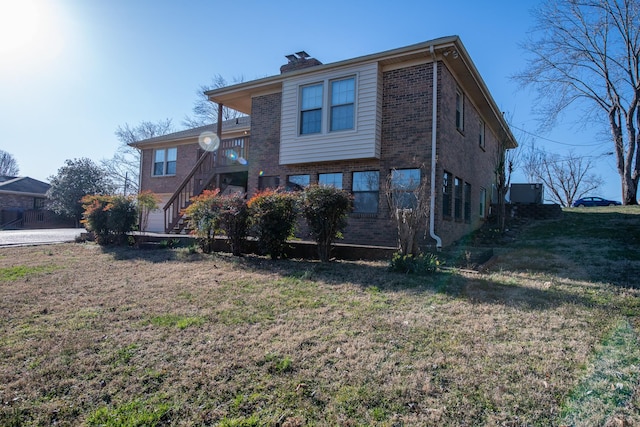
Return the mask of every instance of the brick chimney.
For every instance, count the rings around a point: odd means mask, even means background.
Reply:
[[[304,51],[301,51],[294,54],[286,55],[287,60],[288,58],[288,63],[280,67],[281,74],[284,73],[294,71],[301,69],[319,65],[323,65],[320,61],[314,58],[310,58],[308,54]]]

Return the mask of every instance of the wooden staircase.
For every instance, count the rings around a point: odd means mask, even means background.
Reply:
[[[190,172],[181,183],[164,207],[164,223],[165,233],[179,234],[184,232],[187,223],[183,213],[185,208],[189,206],[192,197],[199,195],[206,189],[210,187],[213,182],[221,173],[230,168],[237,168],[238,159],[243,159],[242,168],[246,168],[246,157],[248,137],[228,139],[221,141],[219,149],[215,151],[204,151]],[[220,183],[216,182],[215,188],[220,188]]]

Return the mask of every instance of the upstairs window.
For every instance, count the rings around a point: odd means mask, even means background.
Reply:
[[[154,158],[153,175],[156,176],[176,175],[177,148],[173,148],[159,149],[155,150],[154,154]]]
[[[322,116],[323,94],[323,83],[306,86],[301,88],[301,100],[300,123],[300,134],[307,134],[320,133],[322,129]]]
[[[351,77],[346,79],[331,81],[331,107],[330,130],[335,131],[353,129],[354,125],[354,110],[355,88],[355,78]]]
[[[456,90],[456,113],[455,120],[456,128],[460,131],[464,131],[464,96],[461,90],[458,87]]]
[[[485,124],[484,122],[481,118],[479,121],[479,136],[478,134],[479,146],[480,148],[485,149]]]
[[[366,171],[364,172],[353,172],[353,180],[354,212],[357,213],[377,213],[378,208],[379,190],[379,171]]]
[[[326,186],[331,186],[337,189],[342,189],[342,173],[325,173],[323,174],[319,174],[318,179],[319,177],[318,184]]]

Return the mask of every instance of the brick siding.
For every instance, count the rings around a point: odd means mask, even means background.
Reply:
[[[34,209],[36,205],[34,205],[36,197],[32,196],[28,196],[15,194],[0,194],[0,210],[10,210],[8,209],[27,210]],[[44,198],[44,195],[41,197]]]
[[[384,184],[392,169],[420,168],[423,180],[430,181],[432,112],[432,90],[433,64],[425,63],[382,72],[381,139],[380,159],[369,159],[287,165],[279,165],[280,146],[282,94],[277,93],[254,97],[252,101],[251,122],[251,142],[248,148],[248,192],[249,198],[258,190],[260,177],[278,177],[280,185],[284,186],[289,175],[309,175],[311,184],[318,183],[318,173],[343,173],[342,189],[352,189],[352,173],[362,171],[380,171],[380,190],[377,214],[351,214],[344,235],[344,243],[386,246],[396,246],[397,238],[384,193]],[[491,194],[498,142],[495,131],[486,126],[484,150],[478,144],[479,114],[472,101],[464,96],[464,131],[459,131],[455,124],[455,110],[457,81],[444,63],[439,61],[438,84],[439,89],[437,149],[438,163],[436,173],[436,232],[447,246],[483,223],[479,214],[480,188],[485,188],[487,195]],[[152,177],[154,149],[145,149],[142,153],[141,188],[159,193],[173,193],[198,159],[198,143],[177,146],[177,175],[170,177]],[[443,174],[445,170],[471,185],[470,222],[462,220],[442,217],[442,192]],[[420,232],[422,246],[432,247],[436,242],[429,237],[426,228],[429,220],[425,220],[424,228]],[[299,237],[306,237],[301,224]]]
[[[145,190],[150,190],[156,193],[173,193],[191,171],[198,159],[200,154],[199,150],[200,148],[198,143],[189,143],[191,144],[170,145],[163,148],[177,147],[176,171],[176,175],[172,176],[153,176],[154,152],[156,148],[151,148],[142,150],[141,188]]]
[[[318,182],[318,173],[343,173],[343,189],[352,190],[352,173],[358,171],[376,170],[380,172],[380,194],[377,214],[351,214],[344,235],[343,243],[396,246],[396,234],[383,191],[384,182],[392,169],[421,168],[424,180],[430,181],[432,109],[432,64],[421,64],[382,73],[382,127],[380,159],[340,161],[294,165],[279,165],[279,149],[281,93],[253,98],[251,142],[249,156],[249,196],[256,193],[260,176],[278,176],[281,185],[285,185],[288,175],[309,175],[311,184]],[[457,82],[443,63],[439,63],[439,98],[437,147],[438,163],[436,174],[436,232],[443,240],[444,245],[449,245],[482,223],[479,213],[480,187],[485,188],[490,195],[498,140],[490,128],[485,131],[485,150],[478,145],[479,115],[472,102],[465,95],[464,116],[464,132],[457,131],[455,124],[455,97]],[[460,221],[442,217],[442,176],[445,170],[471,185],[470,222]],[[420,233],[422,246],[434,246],[435,242],[427,236],[427,220]],[[304,237],[304,226],[300,225],[300,237]]]

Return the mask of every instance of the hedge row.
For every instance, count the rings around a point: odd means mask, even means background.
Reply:
[[[342,190],[327,186],[312,185],[299,192],[286,192],[279,189],[261,191],[246,201],[243,195],[220,195],[218,190],[206,191],[194,198],[184,212],[188,219],[188,226],[199,239],[201,249],[205,252],[212,252],[215,235],[226,234],[234,255],[243,254],[243,244],[248,235],[255,237],[262,253],[274,259],[281,258],[285,252],[287,240],[293,237],[298,216],[302,216],[308,224],[311,236],[318,245],[318,254],[321,261],[329,261],[331,248],[334,241],[341,237],[347,223],[347,216],[352,208],[352,198],[350,194]]]

